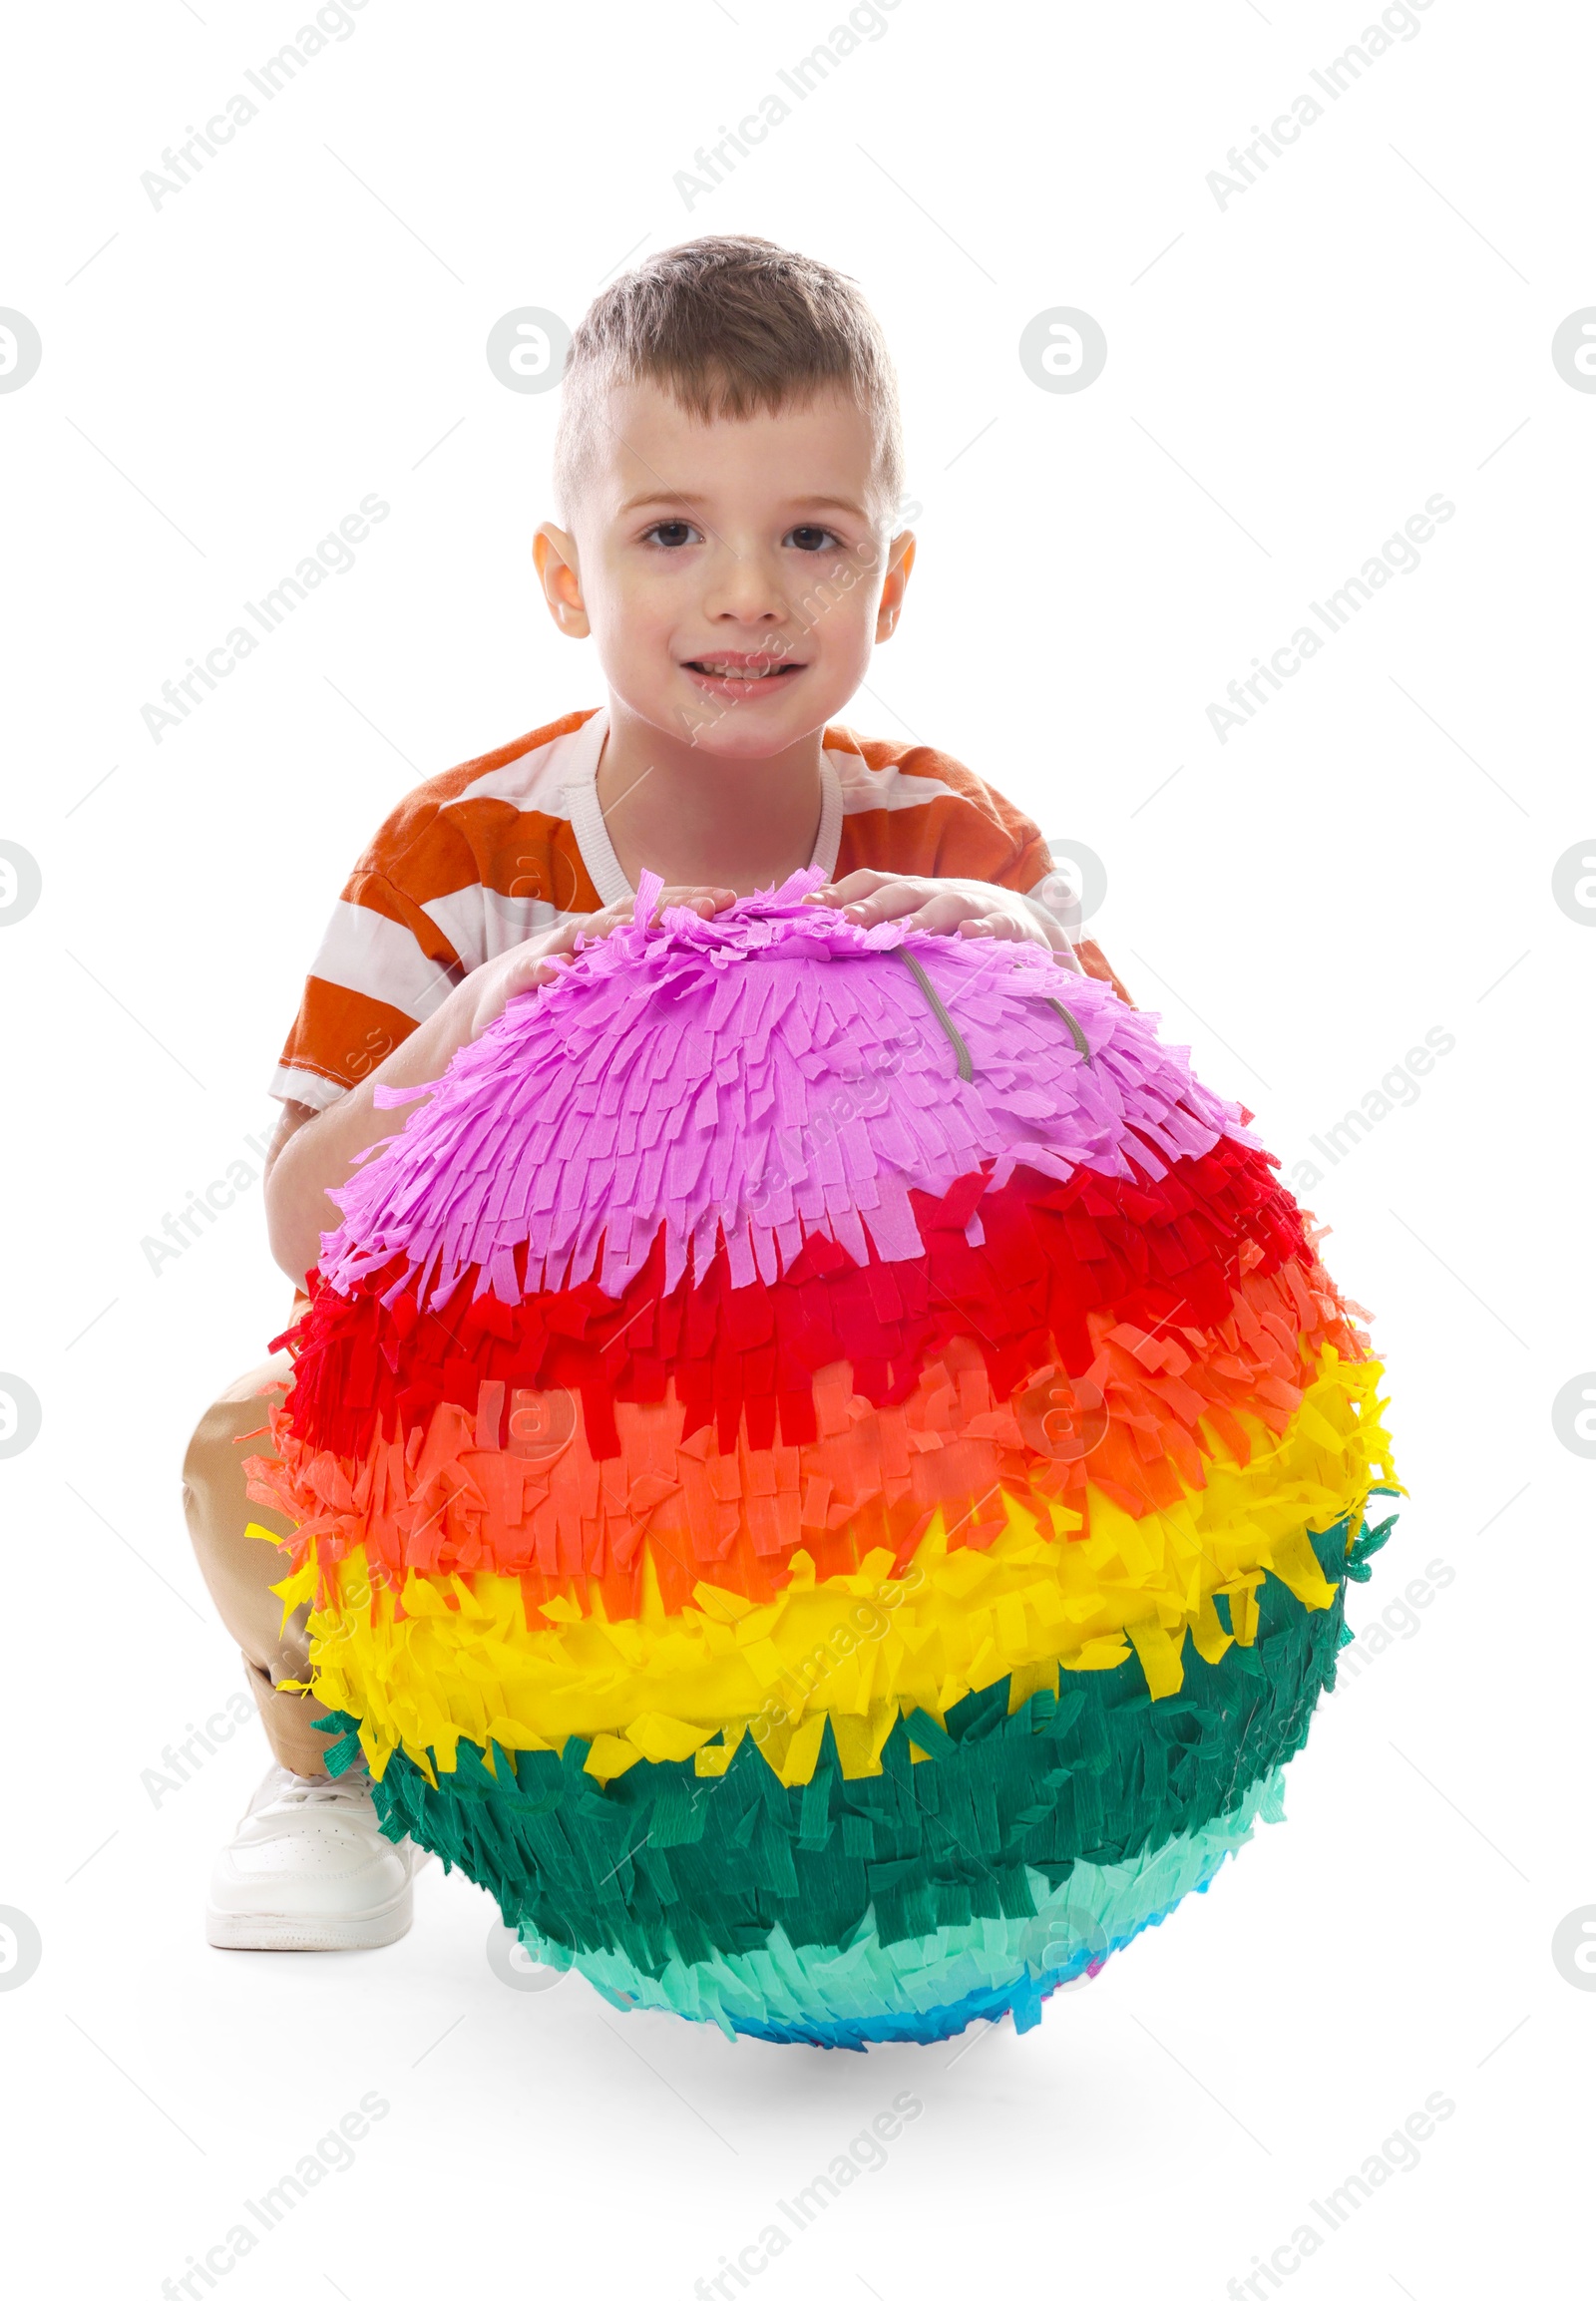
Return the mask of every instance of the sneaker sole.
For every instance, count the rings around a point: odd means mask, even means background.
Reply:
[[[392,1903],[358,1917],[318,1918],[267,1912],[232,1911],[206,1907],[206,1938],[209,1945],[221,1949],[273,1951],[346,1951],[390,1946],[411,1930],[414,1903],[409,1883]]]

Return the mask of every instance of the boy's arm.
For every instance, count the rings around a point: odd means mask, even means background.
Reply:
[[[376,1107],[375,1086],[402,1088],[430,1083],[440,1077],[458,1049],[482,1034],[502,1013],[509,999],[554,979],[561,956],[571,951],[579,936],[599,940],[632,916],[629,896],[600,913],[571,920],[503,953],[476,968],[365,1078],[319,1112],[300,1102],[287,1100],[268,1154],[264,1182],[268,1235],[274,1261],[298,1286],[319,1258],[321,1234],[337,1229],[342,1215],[327,1194],[348,1180],[352,1161],[399,1130],[393,1110]],[[686,904],[708,917],[736,900],[726,889],[680,888],[662,891],[658,904]]]
[[[476,976],[471,976],[364,1079],[320,1112],[300,1102],[286,1101],[266,1159],[264,1187],[268,1238],[273,1259],[298,1287],[319,1258],[321,1233],[336,1229],[342,1217],[327,1193],[345,1182],[358,1155],[397,1131],[404,1119],[375,1105],[375,1086],[403,1087],[427,1083],[441,1075],[455,1051],[475,1033],[466,1028],[460,993],[475,988]],[[515,987],[530,988],[548,975],[541,967],[543,937],[505,957],[527,960],[527,979]]]

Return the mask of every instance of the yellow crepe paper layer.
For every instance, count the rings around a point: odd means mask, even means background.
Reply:
[[[829,1715],[846,1776],[879,1772],[881,1749],[896,1720],[918,1710],[937,1722],[962,1697],[1009,1677],[1011,1707],[1056,1684],[1058,1671],[1115,1668],[1135,1654],[1155,1700],[1181,1687],[1186,1633],[1208,1663],[1255,1635],[1258,1586],[1272,1572],[1306,1608],[1327,1608],[1335,1598],[1306,1537],[1348,1518],[1354,1535],[1371,1485],[1392,1480],[1376,1360],[1345,1360],[1330,1345],[1284,1434],[1242,1414],[1252,1458],[1242,1464],[1215,1431],[1205,1487],[1137,1520],[1088,1483],[1086,1517],[1035,1495],[1055,1530],[1048,1540],[1014,1504],[989,1548],[950,1547],[940,1513],[901,1575],[886,1550],[871,1553],[860,1572],[817,1581],[808,1554],[796,1552],[789,1587],[764,1604],[700,1581],[693,1605],[667,1617],[649,1568],[638,1618],[606,1622],[593,1583],[587,1611],[570,1598],[544,1604],[548,1629],[528,1630],[519,1580],[487,1573],[407,1578],[398,1621],[391,1591],[371,1586],[361,1551],[340,1560],[310,1619],[313,1690],[327,1706],[359,1716],[366,1760],[379,1779],[396,1746],[427,1773],[453,1767],[458,1739],[516,1749],[561,1748],[572,1733],[591,1741],[587,1770],[607,1779],[639,1761],[694,1758],[699,1773],[720,1772],[747,1731],[785,1784],[811,1778]],[[314,1546],[299,1571],[277,1587],[286,1610],[317,1591]],[[1222,1627],[1215,1597],[1228,1599],[1232,1631]]]

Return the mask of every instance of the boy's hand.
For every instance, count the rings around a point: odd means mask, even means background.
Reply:
[[[347,1181],[352,1160],[397,1132],[392,1110],[375,1105],[375,1086],[400,1088],[430,1084],[441,1076],[456,1050],[478,1037],[502,1014],[509,999],[555,978],[550,960],[572,950],[578,939],[602,939],[631,918],[634,900],[630,895],[601,912],[571,920],[504,953],[470,972],[423,1022],[368,1076],[320,1113],[303,1104],[287,1104],[268,1157],[264,1185],[273,1257],[298,1286],[318,1257],[320,1236],[337,1228],[341,1214],[325,1193]],[[663,890],[659,906],[683,905],[708,918],[732,905],[736,895],[724,888],[679,887]]]
[[[889,920],[937,935],[1032,942],[1053,951],[1060,947],[1041,918],[1021,897],[1006,889],[975,882],[897,876],[867,869],[854,872],[837,884],[818,889],[806,900],[840,910],[850,921],[868,929]]]
[[[551,959],[572,952],[579,938],[588,941],[602,940],[633,918],[635,897],[630,894],[598,913],[569,920],[563,926],[532,938],[473,970],[454,990],[446,1006],[454,1009],[448,1034],[452,1049],[479,1036],[500,1016],[511,998],[553,980],[558,970],[547,963]],[[690,886],[663,889],[654,909],[656,919],[664,908],[681,906],[692,909],[702,918],[712,917],[736,901],[735,893],[723,888]]]

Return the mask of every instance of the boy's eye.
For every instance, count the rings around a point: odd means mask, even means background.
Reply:
[[[692,541],[696,532],[690,524],[682,520],[672,520],[657,523],[646,532],[645,540],[654,540],[666,549],[678,549]]]
[[[841,548],[840,541],[832,531],[814,525],[801,525],[790,531],[786,540],[800,551],[812,553],[819,552],[830,546]]]

